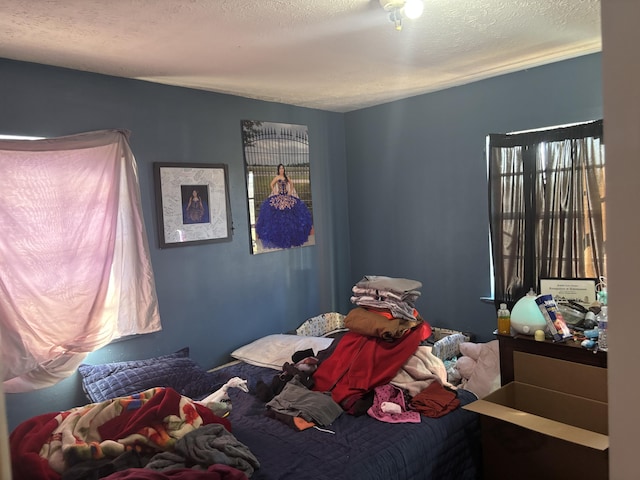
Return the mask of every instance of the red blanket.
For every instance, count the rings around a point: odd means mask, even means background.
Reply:
[[[169,388],[154,388],[139,394],[87,405],[62,412],[49,413],[34,417],[20,424],[10,435],[10,445],[14,480],[31,479],[59,480],[70,462],[104,458],[115,458],[126,450],[133,448],[150,451],[163,451],[172,450],[175,442],[187,433],[205,424],[220,423],[230,432],[232,427],[228,421],[214,415],[212,411]]]

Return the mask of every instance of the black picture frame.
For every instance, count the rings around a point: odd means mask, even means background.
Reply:
[[[587,305],[591,304],[597,300],[597,287],[598,279],[589,277],[571,278],[567,277],[557,278],[539,278],[539,294],[551,294],[557,302],[561,302],[572,301]]]
[[[230,241],[232,237],[232,225],[228,183],[228,166],[224,164],[155,162],[153,165],[159,247],[164,248]]]

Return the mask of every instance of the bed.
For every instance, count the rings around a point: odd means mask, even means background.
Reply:
[[[476,400],[477,395],[462,389],[454,391],[460,406],[439,417],[419,416],[419,423],[382,421],[369,414],[350,414],[345,411],[327,425],[311,422],[299,429],[269,414],[260,389],[272,385],[285,371],[283,365],[291,365],[296,352],[313,352],[313,356],[336,346],[345,336],[336,335],[331,322],[325,322],[323,336],[305,335],[300,333],[319,333],[303,329],[282,335],[267,336],[233,351],[233,362],[206,372],[190,359],[188,348],[168,355],[145,360],[81,366],[83,387],[91,403],[65,412],[53,412],[22,422],[10,436],[14,480],[38,478],[54,479],[109,478],[201,478],[234,480],[248,478],[259,480],[291,479],[400,480],[469,480],[482,477],[479,420],[476,414],[460,407]],[[195,461],[184,454],[178,459],[173,447],[206,431],[206,448],[213,447],[214,453],[206,452],[206,461]],[[205,406],[197,401],[221,390],[234,378],[246,380],[245,388],[224,388],[225,400]],[[153,470],[141,469],[149,459],[175,462],[169,468]],[[133,463],[115,463],[114,458],[128,454],[127,462],[132,462],[131,452],[135,453]],[[65,454],[65,434],[68,448]]]
[[[258,480],[293,479],[375,480],[404,479],[462,480],[479,478],[479,428],[476,416],[461,407],[440,418],[423,418],[420,424],[406,423],[388,424],[366,415],[358,416],[343,414],[323,431],[311,428],[303,431],[295,431],[285,424],[264,415],[264,404],[251,395],[231,389],[230,394],[233,407],[229,418],[235,436],[250,448],[260,461],[260,467],[251,478]],[[268,383],[274,374],[272,370],[242,362],[215,372],[220,381],[236,376],[251,379],[250,392],[259,378]],[[462,405],[476,400],[475,394],[463,390],[458,393]]]

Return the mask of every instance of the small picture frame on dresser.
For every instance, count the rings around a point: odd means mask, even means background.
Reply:
[[[586,306],[590,305],[597,301],[596,287],[598,280],[595,278],[541,278],[539,281],[539,295],[552,295],[554,299],[557,303],[566,302],[576,302]]]

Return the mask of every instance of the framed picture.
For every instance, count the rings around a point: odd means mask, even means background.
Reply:
[[[539,280],[540,286],[539,291],[541,295],[551,294],[556,302],[563,302],[572,301],[587,305],[590,305],[596,301],[596,285],[598,280],[595,278],[542,278]]]
[[[228,185],[228,170],[225,164],[175,163],[153,163],[157,214],[159,246],[164,248],[227,241],[231,241],[231,218]]]
[[[246,176],[248,209],[249,213],[249,232],[252,255],[299,247],[315,245],[315,232],[313,220],[313,205],[311,190],[308,126],[249,120],[242,120],[241,124]]]

